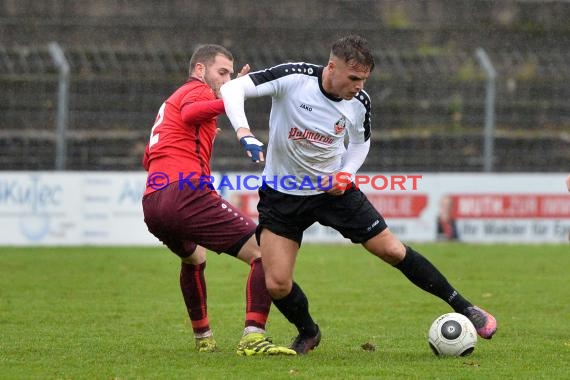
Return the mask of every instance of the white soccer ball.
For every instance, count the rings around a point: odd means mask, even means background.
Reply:
[[[477,340],[477,333],[475,328],[471,321],[463,315],[458,313],[447,313],[437,318],[432,324],[429,330],[428,337],[428,344],[436,356],[465,356],[469,355],[474,351]]]

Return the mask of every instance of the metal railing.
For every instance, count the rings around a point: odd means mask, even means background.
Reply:
[[[463,50],[447,51],[441,49],[424,51],[378,49],[376,70],[366,84],[373,101],[373,147],[365,166],[367,170],[494,171],[566,171],[570,164],[570,85],[570,52],[561,50],[538,54],[531,51],[487,51],[488,63],[478,51]],[[112,47],[74,47],[45,45],[0,47],[0,109],[3,116],[0,122],[0,167],[5,170],[135,170],[140,168],[140,157],[156,112],[165,97],[186,79],[189,52],[181,50],[153,49],[131,49]],[[234,159],[242,154],[228,128],[227,120],[222,116],[219,123],[224,131],[218,137],[214,165],[223,170],[240,170],[247,167],[247,161]],[[247,62],[257,69],[287,61],[298,55],[284,49],[255,48],[236,49],[236,67]],[[252,122],[264,137],[268,116],[268,103],[261,100],[251,100],[248,110]],[[314,63],[326,63],[327,52],[307,49],[303,58]]]

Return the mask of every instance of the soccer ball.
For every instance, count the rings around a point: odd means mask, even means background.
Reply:
[[[458,313],[447,313],[437,318],[432,324],[429,330],[428,337],[428,344],[436,356],[465,356],[469,355],[474,351],[477,340],[477,333],[475,328],[471,321],[463,315]]]

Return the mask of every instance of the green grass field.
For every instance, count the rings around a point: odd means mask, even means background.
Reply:
[[[249,268],[229,256],[210,254],[207,269],[210,318],[221,352],[210,354],[197,354],[193,349],[193,338],[178,285],[178,259],[163,248],[72,247],[68,248],[0,248],[0,379],[7,379],[319,379],[373,379],[377,378],[440,379],[538,379],[570,378],[570,289],[569,285],[570,247],[566,245],[503,245],[423,244],[414,246],[435,263],[462,294],[494,313],[499,323],[498,334],[489,342],[480,339],[472,357],[440,359],[432,355],[426,340],[427,330],[433,319],[450,310],[444,302],[414,287],[399,272],[366,253],[358,246],[304,245],[297,264],[296,279],[308,294],[312,313],[324,333],[318,349],[303,357],[238,357],[234,350],[243,328],[244,286]],[[296,333],[274,307],[268,323],[269,333],[277,343],[287,344]],[[360,346],[365,343],[376,345],[376,351],[365,351]]]

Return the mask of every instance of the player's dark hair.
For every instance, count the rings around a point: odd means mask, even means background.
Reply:
[[[368,68],[372,71],[375,65],[374,58],[370,50],[367,40],[357,35],[350,35],[339,39],[332,44],[331,55],[344,60],[346,62],[364,66]]]
[[[197,47],[194,52],[190,59],[189,66],[189,74],[192,72],[197,63],[201,63],[207,66],[213,63],[217,55],[222,55],[233,62],[234,58],[231,52],[222,46],[213,44],[205,44]]]

